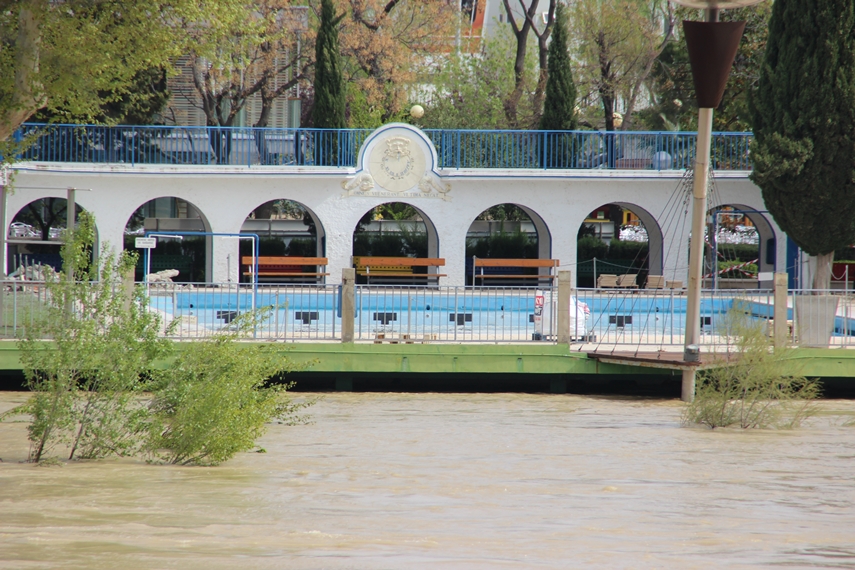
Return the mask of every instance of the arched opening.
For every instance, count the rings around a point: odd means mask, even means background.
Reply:
[[[208,276],[212,275],[211,258],[211,236],[182,235],[186,232],[210,232],[210,226],[199,209],[191,203],[175,197],[161,197],[149,201],[139,207],[131,216],[125,226],[124,249],[140,254],[136,269],[136,280],[141,281],[146,280],[145,250],[136,248],[135,239],[148,233],[161,234],[156,236],[157,245],[149,251],[149,269],[151,273],[160,273],[175,282],[195,283],[208,281]],[[178,270],[177,276],[171,273]]]
[[[525,286],[538,284],[537,276],[550,276],[552,267],[527,266],[521,260],[549,260],[551,256],[551,236],[545,223],[539,214],[527,207],[517,204],[506,203],[493,206],[483,211],[477,216],[468,229],[466,239],[466,284],[496,286]],[[490,259],[516,260],[516,266],[510,263],[506,266],[481,266],[478,261]]]
[[[281,258],[325,258],[326,241],[324,228],[316,214],[301,203],[287,199],[277,199],[265,203],[253,210],[245,220],[241,228],[241,233],[254,234],[259,236],[259,256]],[[322,268],[314,264],[293,264],[287,259],[282,259],[275,272],[281,274],[265,278],[276,281],[301,282],[315,282],[322,281]],[[249,265],[242,262],[252,256],[252,242],[248,240],[240,240],[241,270],[241,281],[248,282],[251,278]],[[259,279],[263,271],[259,268]],[[293,276],[286,275],[293,271]]]
[[[577,235],[577,287],[597,287],[601,275],[622,277],[622,284],[645,286],[650,275],[663,276],[663,236],[657,220],[644,209],[632,204],[620,202],[602,205],[589,214],[581,225]]]
[[[705,278],[704,286],[712,288],[755,288],[760,272],[771,273],[775,271],[777,243],[774,230],[763,212],[738,204],[728,204],[715,207],[709,211],[709,222],[704,272]]]
[[[15,214],[7,230],[8,248],[6,273],[11,275],[29,266],[46,265],[58,271],[62,268],[61,249],[63,236],[67,226],[67,198],[45,197],[31,202]],[[84,211],[79,204],[75,204],[75,219]]]
[[[419,209],[411,204],[400,202],[391,202],[376,206],[364,214],[357,225],[353,235],[352,254],[354,258],[354,266],[357,270],[357,283],[368,282],[364,269],[358,261],[359,257],[387,257],[438,258],[440,249],[438,234],[432,221]],[[376,269],[372,269],[371,283],[390,282],[409,282],[420,283],[418,276],[430,272],[428,267],[420,266],[413,266],[409,268],[397,268],[389,273],[399,273],[384,280]],[[410,278],[401,274],[409,272],[416,277]]]

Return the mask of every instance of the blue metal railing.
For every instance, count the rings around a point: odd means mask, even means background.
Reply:
[[[29,142],[19,156],[23,160],[54,162],[247,166],[274,165],[355,167],[360,147],[372,131],[367,129],[285,129],[230,127],[107,126],[52,124],[25,124],[16,136]],[[440,169],[631,169],[680,170],[692,168],[695,152],[696,132],[588,131],[503,131],[426,129],[425,133],[437,149]],[[713,133],[712,168],[720,170],[750,170],[749,149],[752,133]]]

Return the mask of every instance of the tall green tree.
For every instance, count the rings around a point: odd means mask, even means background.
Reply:
[[[568,49],[568,26],[566,10],[563,4],[559,3],[556,8],[555,23],[552,39],[548,49],[548,76],[546,86],[546,95],[543,112],[540,122],[540,130],[574,130],[577,125],[576,116],[574,111],[576,103],[576,89],[572,74],[572,69]]]
[[[341,129],[346,127],[346,120],[345,116],[346,104],[345,88],[343,84],[338,31],[338,25],[344,15],[336,16],[333,0],[322,0],[321,6],[320,23],[316,41],[315,78],[314,86],[315,94],[312,114],[313,124],[315,128]]]
[[[95,121],[104,116],[104,103],[116,103],[135,91],[140,72],[167,65],[185,49],[182,37],[174,33],[171,23],[194,11],[193,0],[170,0],[154,4],[132,0],[66,0],[59,2],[43,0],[0,1],[0,133],[0,141],[6,141],[15,130],[38,110],[45,109],[57,115]]]
[[[773,6],[765,57],[757,89],[750,102],[755,138],[752,153],[754,168],[751,179],[761,187],[765,204],[780,227],[806,252],[817,257],[817,270],[814,277],[814,288],[823,289],[829,287],[831,266],[835,249],[855,242],[855,4],[850,0],[777,0]]]

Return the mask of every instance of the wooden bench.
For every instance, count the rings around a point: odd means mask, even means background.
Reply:
[[[372,256],[353,256],[353,265],[356,270],[357,275],[365,277],[367,284],[373,279],[384,279],[391,278],[391,282],[395,283],[409,280],[414,282],[424,280],[439,279],[447,274],[431,273],[429,268],[437,268],[445,266],[445,258],[380,257]],[[416,268],[425,271],[417,273]]]
[[[286,278],[290,281],[301,280],[319,281],[321,277],[329,276],[328,272],[316,271],[319,267],[325,268],[328,263],[328,258],[312,257],[280,256],[260,256],[256,258],[249,256],[241,256],[241,263],[249,269],[242,274],[249,276],[253,276],[253,263],[257,260],[258,270],[257,278]],[[313,267],[315,271],[305,271]]]
[[[484,280],[489,279],[524,279],[541,281],[546,280],[553,281],[557,276],[555,272],[560,263],[558,259],[520,259],[498,258],[481,258],[473,257],[473,286],[476,279]],[[533,269],[537,270],[541,268],[549,268],[549,274],[531,273],[526,273],[526,270]]]

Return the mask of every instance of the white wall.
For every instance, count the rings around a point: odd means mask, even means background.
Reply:
[[[417,191],[384,192],[379,186],[366,193],[344,190],[342,184],[373,168],[361,159],[357,168],[295,167],[173,167],[39,163],[18,165],[14,192],[8,199],[6,227],[16,213],[31,201],[50,196],[65,198],[67,187],[89,190],[77,192],[77,203],[95,215],[101,241],[120,247],[126,222],[135,210],[153,198],[172,196],[191,202],[201,213],[208,232],[238,234],[246,218],[257,207],[273,199],[295,200],[316,213],[326,233],[326,255],[329,259],[330,283],[340,283],[341,269],[351,266],[352,235],[360,218],[370,209],[385,202],[399,201],[413,205],[433,222],[438,236],[438,257],[446,258],[444,285],[464,285],[466,233],[476,216],[491,206],[509,202],[528,208],[542,219],[550,236],[539,236],[542,244],[551,244],[551,257],[560,260],[562,269],[576,270],[576,234],[587,215],[602,205],[616,202],[639,206],[657,219],[664,233],[664,273],[667,277],[686,280],[688,225],[684,209],[673,212],[674,192],[680,185],[681,171],[619,171],[597,170],[552,171],[534,170],[435,170],[435,152],[425,137],[414,128],[398,125],[378,130],[367,143],[382,144],[384,134],[411,136],[413,148],[420,147],[426,154],[426,176],[451,187],[441,200],[437,192]],[[718,194],[723,203],[734,203],[765,211],[759,188],[747,179],[746,171],[717,173]],[[237,280],[238,241],[214,237],[212,245],[213,281]],[[782,270],[787,240],[767,215],[778,238],[778,270]]]

